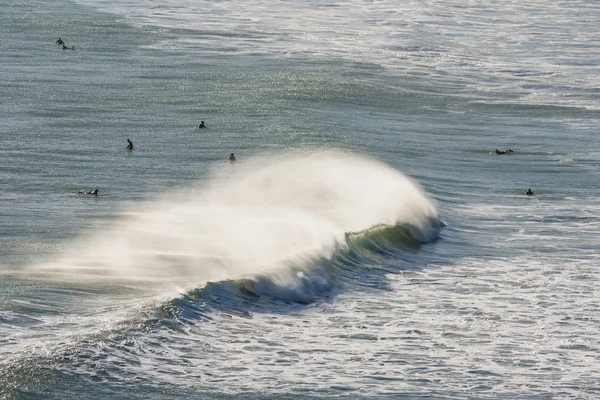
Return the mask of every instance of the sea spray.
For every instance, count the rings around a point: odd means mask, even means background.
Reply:
[[[52,262],[32,267],[31,273],[42,273],[48,280],[119,283],[142,288],[169,288],[188,289],[201,286],[207,282],[247,277],[287,267],[301,268],[292,275],[303,281],[310,275],[310,265],[323,266],[322,260],[331,260],[340,246],[346,246],[345,233],[363,231],[375,226],[403,224],[410,225],[421,241],[434,238],[439,228],[437,213],[434,204],[414,181],[385,164],[350,153],[321,152],[264,156],[232,165],[226,164],[218,165],[208,183],[164,195],[123,213],[122,219],[104,231],[85,235],[74,243],[71,249]]]

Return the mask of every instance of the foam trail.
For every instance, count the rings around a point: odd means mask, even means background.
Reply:
[[[208,184],[162,197],[124,214],[123,219],[104,232],[89,235],[78,240],[72,249],[52,263],[31,267],[36,273],[41,272],[46,278],[67,281],[123,282],[141,287],[164,287],[192,288],[210,281],[217,281],[273,271],[291,265],[302,268],[330,259],[344,242],[345,233],[361,231],[377,225],[403,223],[411,225],[422,240],[427,241],[437,235],[439,224],[435,206],[418,185],[406,176],[382,163],[356,155],[322,152],[317,154],[287,154],[278,158],[264,157],[234,165],[219,165]]]

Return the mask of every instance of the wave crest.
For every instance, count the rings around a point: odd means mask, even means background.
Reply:
[[[297,293],[297,301],[304,301],[328,285],[327,278],[319,279],[317,271],[324,264],[313,260],[332,260],[339,249],[347,246],[347,232],[367,232],[364,239],[351,235],[351,242],[366,240],[376,243],[402,244],[404,237],[424,241],[433,240],[439,230],[439,220],[434,204],[415,182],[398,171],[382,163],[350,153],[321,152],[314,154],[288,154],[258,157],[245,163],[218,166],[206,184],[163,196],[124,214],[122,220],[102,232],[87,235],[74,243],[73,250],[59,256],[56,261],[33,267],[32,272],[43,273],[46,278],[60,280],[124,282],[146,288],[188,290],[212,282],[231,280],[251,276],[270,276],[256,279],[247,289],[275,293],[280,288],[297,288],[286,293]],[[396,227],[392,229],[373,228],[385,225]]]

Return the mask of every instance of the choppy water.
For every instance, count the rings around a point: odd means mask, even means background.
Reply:
[[[599,4],[589,1],[458,2],[374,1],[93,1],[0,1],[0,115],[0,397],[9,399],[118,398],[441,398],[597,398],[600,363],[598,274],[600,150],[596,138],[599,115]],[[54,43],[59,36],[76,51],[64,50]],[[100,196],[78,194],[99,187]],[[125,150],[127,137],[136,144],[132,152]],[[237,155],[236,165],[226,162],[231,151]],[[515,152],[496,156],[495,148]],[[203,119],[209,128],[196,128]],[[531,187],[536,196],[523,195]]]

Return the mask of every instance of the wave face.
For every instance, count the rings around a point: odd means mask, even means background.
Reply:
[[[53,261],[25,268],[23,276],[30,278],[32,291],[0,318],[16,326],[0,351],[0,379],[0,395],[20,393],[19,382],[29,381],[28,395],[41,396],[50,381],[58,398],[72,396],[72,387],[89,386],[89,380],[103,382],[101,397],[122,395],[121,385],[134,375],[145,388],[178,386],[185,383],[174,378],[182,372],[171,368],[187,356],[201,360],[194,373],[185,373],[185,382],[197,380],[205,390],[217,390],[213,383],[200,380],[214,370],[248,371],[247,367],[232,367],[235,343],[247,343],[257,332],[268,337],[273,332],[260,325],[280,317],[295,322],[299,312],[328,303],[326,297],[349,295],[383,285],[380,270],[386,254],[400,253],[439,236],[440,223],[434,203],[413,180],[383,163],[354,154],[337,151],[257,157],[246,162],[217,165],[204,183],[161,196],[122,213],[117,221],[108,226],[94,227]],[[240,387],[234,382],[226,384],[231,394],[260,388]],[[230,343],[219,351],[221,343]]]
[[[439,230],[438,216],[434,204],[414,181],[382,163],[348,153],[321,153],[313,154],[287,154],[257,158],[244,163],[218,165],[207,183],[164,196],[123,213],[121,220],[100,233],[86,235],[55,261],[33,267],[31,273],[40,273],[50,280],[123,284],[157,292],[198,288],[210,282],[250,277],[259,274],[269,274],[269,285],[291,288],[301,301],[309,301],[315,287],[328,287],[326,275],[314,272],[330,264],[339,249],[347,247],[346,237],[347,233],[362,232],[377,226],[405,225],[417,241],[429,241],[437,237]]]

